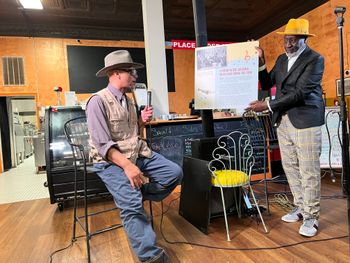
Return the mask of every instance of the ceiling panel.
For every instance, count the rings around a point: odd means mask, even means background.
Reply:
[[[50,37],[128,40],[143,40],[143,24],[141,0],[42,0],[44,10],[22,10],[18,0],[0,0],[0,35]],[[282,26],[292,17],[298,17],[326,2],[326,0],[205,0],[208,36],[208,40],[227,41],[244,41],[252,38],[256,39]],[[192,0],[163,0],[165,36],[166,40],[177,39],[195,39]]]

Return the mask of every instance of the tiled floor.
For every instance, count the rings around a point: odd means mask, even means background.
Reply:
[[[45,198],[48,198],[49,196],[48,188],[44,186],[44,182],[47,180],[45,172],[36,173],[36,168],[34,162],[34,154],[24,160],[24,162],[19,165],[15,168],[10,169],[10,170],[0,174],[0,204],[29,200]]]

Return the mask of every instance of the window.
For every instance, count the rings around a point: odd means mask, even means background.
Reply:
[[[3,77],[4,85],[7,86],[14,86],[23,85],[25,84],[24,77],[23,58],[21,57],[4,57],[2,58],[3,68]]]

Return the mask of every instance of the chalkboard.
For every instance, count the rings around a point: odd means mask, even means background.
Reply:
[[[111,52],[122,49],[130,51],[133,61],[146,65],[145,52],[144,48],[109,47],[83,46],[74,46],[68,45],[67,48],[68,66],[70,90],[79,93],[94,93],[106,87],[108,82],[107,78],[96,77],[96,72],[104,67],[104,57]],[[167,78],[168,80],[168,92],[175,92],[174,70],[173,55],[172,49],[166,49]],[[137,70],[138,76],[137,82],[147,84],[146,68]]]
[[[321,168],[342,168],[342,151],[339,138],[342,138],[342,131],[340,123],[340,116],[339,118],[340,108],[338,107],[326,107],[325,114],[325,119],[326,125],[322,125],[322,149],[320,158],[320,162]],[[328,127],[329,135],[327,129]],[[328,154],[331,153],[331,155]]]
[[[203,138],[202,127],[201,122],[197,121],[198,122],[169,122],[147,127],[146,132],[147,139],[149,144],[154,151],[159,153],[171,160],[182,166],[183,158],[185,156],[191,156],[191,140],[196,139]],[[215,120],[214,125],[215,137],[218,137],[236,130],[247,133],[246,125],[242,118],[233,118],[235,119],[223,120]],[[264,141],[253,139],[257,137],[251,137],[254,150],[255,164],[252,171],[252,174],[263,173],[264,169],[263,165],[264,161]],[[267,168],[267,156],[265,162]]]

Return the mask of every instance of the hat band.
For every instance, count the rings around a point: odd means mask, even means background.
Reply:
[[[288,29],[283,33],[292,35],[295,34],[299,34],[297,35],[301,34],[305,35],[309,35],[309,34],[306,30],[298,29],[292,29],[290,30]]]

